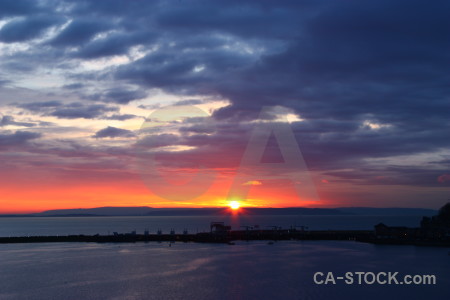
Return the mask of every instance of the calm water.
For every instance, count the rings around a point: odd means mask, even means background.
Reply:
[[[222,244],[175,243],[170,248],[168,243],[102,244],[75,243],[0,245],[0,299],[194,299],[385,299],[450,299],[450,259],[448,249],[406,246],[382,246],[346,241],[284,241],[269,245],[264,242],[239,242],[233,246]],[[342,282],[332,285],[316,285],[313,281],[313,274],[319,271],[326,272],[331,271],[338,275],[347,272],[364,271],[368,272],[397,271],[401,274],[435,274],[438,284],[425,286],[399,285],[346,285]]]
[[[147,229],[154,234],[159,228],[168,233],[172,227],[177,232],[181,232],[186,229],[193,233],[200,231],[208,231],[210,221],[223,221],[234,229],[238,229],[246,225],[252,226],[259,225],[261,229],[266,229],[270,226],[279,226],[286,227],[304,225],[313,230],[342,229],[364,229],[371,230],[375,224],[382,222],[391,226],[404,226],[417,227],[422,216],[402,216],[398,217],[392,216],[244,216],[240,215],[235,217],[227,216],[213,216],[169,217],[165,216],[125,217],[50,217],[28,218],[0,218],[0,236],[56,235],[81,234],[100,234],[105,235],[114,231],[122,233],[135,231],[142,233]]]
[[[236,245],[187,243],[158,243],[112,244],[80,243],[20,244],[0,244],[0,299],[223,299],[429,299],[450,299],[450,257],[448,248],[401,246],[384,246],[345,241],[283,241],[270,245],[265,241],[244,242],[238,241]],[[338,216],[240,216],[236,218],[211,216],[197,217],[126,217],[0,218],[0,236],[88,234],[137,231],[142,232],[148,227],[152,233],[160,228],[167,233],[172,227],[178,232],[186,228],[192,232],[208,230],[209,221],[224,221],[237,229],[244,225],[277,226],[305,225],[312,229],[372,229],[374,224],[381,222],[392,225],[417,226],[421,217]],[[346,272],[398,272],[402,275],[431,274],[437,277],[437,285],[345,285],[343,281],[333,285],[316,285],[313,281],[314,272],[335,272],[336,276],[341,276]]]

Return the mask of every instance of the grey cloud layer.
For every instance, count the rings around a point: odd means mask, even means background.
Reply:
[[[127,137],[133,137],[135,136],[133,132],[129,130],[122,129],[110,126],[107,126],[109,127],[100,130],[92,137],[97,138],[108,138]]]
[[[109,104],[126,104],[146,97],[151,89],[158,88],[170,93],[186,96],[201,95],[229,100],[231,105],[214,112],[214,118],[229,127],[220,128],[211,136],[194,135],[183,142],[197,146],[244,145],[249,129],[238,123],[257,118],[263,105],[282,105],[299,114],[304,121],[291,124],[310,167],[340,178],[349,179],[349,173],[332,171],[350,166],[356,169],[352,174],[396,173],[399,178],[409,172],[418,179],[404,182],[417,182],[425,178],[435,178],[435,171],[417,169],[409,170],[384,166],[375,169],[367,163],[367,159],[419,154],[443,151],[450,147],[449,94],[450,34],[449,1],[362,1],[342,2],[330,1],[288,1],[280,3],[273,1],[191,1],[187,2],[153,1],[149,2],[127,1],[75,1],[49,2],[1,1],[0,18],[14,17],[0,31],[0,41],[11,43],[40,37],[49,27],[56,26],[61,30],[31,50],[12,54],[0,62],[4,69],[24,74],[32,73],[38,66],[67,70],[67,77],[72,83],[63,87],[66,92],[74,91],[88,103],[75,102],[65,105],[55,102],[29,103],[22,108],[61,118],[105,118],[125,120],[134,115],[117,115],[118,108]],[[98,71],[74,72],[72,67],[80,62],[112,57],[123,54],[131,59],[128,63]],[[196,126],[182,128],[182,132],[200,133],[206,129]],[[98,134],[112,137],[120,133],[109,127]],[[99,86],[96,91],[82,89],[93,82]],[[448,165],[444,165],[437,172],[446,172]],[[107,104],[93,104],[88,101],[100,101]],[[54,18],[42,19],[45,14]],[[56,9],[65,13],[56,14]]]
[[[52,100],[54,101],[34,102],[19,104],[17,106],[26,110],[46,116],[51,116],[59,118],[68,119],[84,118],[85,119],[101,119],[118,120],[122,121],[138,117],[138,116],[131,114],[119,114],[119,107],[105,104],[94,104],[87,102],[78,102],[64,103],[61,101]],[[112,116],[108,114],[113,113]]]
[[[26,146],[29,141],[39,138],[41,136],[39,133],[24,131],[17,131],[13,133],[10,133],[0,134],[0,149],[2,150],[11,148],[22,147]]]

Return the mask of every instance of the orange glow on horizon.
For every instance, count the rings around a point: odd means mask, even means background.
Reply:
[[[269,184],[251,187],[246,199],[241,199],[230,201],[227,198],[233,177],[227,176],[219,177],[204,194],[194,199],[183,199],[176,201],[165,199],[153,193],[141,180],[139,176],[132,176],[125,178],[96,178],[77,176],[64,176],[59,177],[41,176],[43,174],[28,173],[25,177],[18,173],[14,173],[1,176],[3,184],[0,188],[1,197],[0,202],[0,214],[29,213],[41,212],[46,210],[106,207],[132,207],[145,206],[157,208],[213,208],[226,208],[236,213],[245,213],[244,207],[306,207],[331,206],[329,201],[313,202],[299,199],[295,189],[287,184]]]

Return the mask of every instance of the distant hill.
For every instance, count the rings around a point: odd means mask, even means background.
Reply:
[[[70,209],[50,210],[35,214],[37,216],[141,216],[146,214],[153,210],[153,208],[144,206],[142,207],[104,207],[84,209]]]
[[[242,208],[242,212],[249,215],[342,215],[345,214],[336,209],[308,208],[294,207],[289,208]],[[229,213],[229,209],[225,208],[192,208],[190,209],[156,209],[146,214],[148,215],[161,216],[163,215],[168,216],[210,215],[218,215],[226,213]]]
[[[361,215],[365,215],[392,216],[432,216],[437,214],[437,210],[420,208],[384,208],[362,207],[347,207],[345,208],[336,208],[340,211],[347,214]]]
[[[100,208],[82,209],[73,209],[51,210],[45,211],[41,213],[33,214],[37,216],[109,216],[189,216],[216,215],[227,213],[228,208],[162,208],[140,207],[98,207]],[[291,208],[243,208],[246,214],[255,215],[339,215],[346,214],[336,209],[308,208],[295,207]]]
[[[127,216],[192,216],[219,215],[227,213],[227,208],[155,208],[143,206],[144,207],[104,207],[85,209],[72,209],[50,210],[32,215],[37,217],[60,216],[60,217],[67,216]],[[313,208],[292,207],[288,208],[242,208],[245,213],[251,215],[367,215],[390,216],[431,216],[436,214],[437,210],[417,208],[382,208],[360,207],[330,208]]]

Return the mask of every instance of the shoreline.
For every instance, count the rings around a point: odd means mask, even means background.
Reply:
[[[0,237],[0,244],[37,243],[85,242],[92,243],[125,243],[148,242],[176,242],[217,243],[224,243],[233,244],[233,241],[250,241],[254,240],[267,241],[298,240],[342,240],[353,241],[383,245],[408,245],[419,246],[450,247],[450,240],[418,240],[377,238],[372,230],[335,230],[305,231],[290,229],[279,229],[277,230],[235,230],[224,232],[204,232],[193,234],[184,233],[182,234],[177,234],[173,232],[169,234],[136,234],[135,232],[122,234],[116,233],[112,235],[84,235],[30,236]]]

